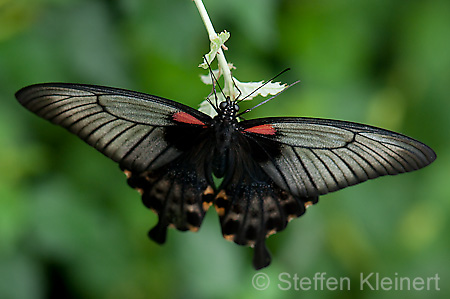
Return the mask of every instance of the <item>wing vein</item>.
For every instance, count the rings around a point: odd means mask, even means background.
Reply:
[[[126,132],[133,128],[137,127],[137,124],[132,124],[132,125],[127,128],[126,128],[117,134],[110,140],[104,145],[103,149],[105,149],[107,148],[122,135]],[[112,154],[111,155],[112,157]]]
[[[117,119],[115,118],[113,118],[109,120],[95,128],[90,132],[88,133],[84,139],[85,140],[87,140],[99,130],[103,127],[115,121],[117,121]]]
[[[311,175],[308,169],[305,165],[301,158],[298,154],[294,149],[292,146],[290,146],[295,155],[297,159],[300,163],[304,170],[314,189],[318,191],[319,190],[316,184],[311,176]],[[307,189],[305,185],[306,193],[306,197],[310,197],[309,194],[308,187]],[[309,148],[308,150],[310,150]]]
[[[329,150],[334,154],[335,154],[337,158],[338,158],[345,164],[352,174],[355,179],[358,180],[359,180],[359,178],[355,171],[348,162],[339,155],[339,153],[336,153],[334,149]],[[348,181],[350,185],[356,184]]]
[[[311,150],[311,151],[313,154],[325,168],[326,169],[333,180],[336,186],[339,186],[338,182],[333,173],[330,169],[329,167],[315,151]],[[321,171],[319,171],[324,181],[327,186],[328,187],[329,187],[327,183],[329,182],[322,176]]]
[[[376,172],[376,171],[370,163],[363,157],[360,154],[350,147],[346,146],[345,148],[350,151],[362,160],[371,168]],[[366,165],[362,165],[359,160],[352,157],[353,161],[358,164],[367,177],[367,178],[371,178],[371,176],[368,172],[365,166]]]
[[[131,153],[139,147],[143,141],[144,140],[149,136],[151,135],[151,134],[155,129],[155,127],[152,127],[149,131],[140,138],[139,139],[131,148],[127,150],[127,151],[124,155],[121,160],[123,161],[127,159]],[[136,159],[132,159],[134,160],[129,164],[132,165],[133,165]]]
[[[368,153],[372,156],[376,156],[380,158],[381,159],[393,169],[395,169],[395,168],[391,163],[390,161],[386,159],[381,155],[370,147],[361,142],[357,141],[355,141],[355,145],[358,144],[360,148],[364,151]],[[391,172],[387,169],[385,165],[376,159],[386,172],[387,174]],[[362,148],[363,146],[365,149],[365,150]]]

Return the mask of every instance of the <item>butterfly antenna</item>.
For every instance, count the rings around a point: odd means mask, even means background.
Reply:
[[[216,84],[213,78],[213,76],[211,76],[212,86],[212,90],[208,95],[206,99],[214,109],[218,112],[216,108],[217,106],[218,108],[218,99],[215,87],[215,83]],[[215,101],[215,105],[211,102],[210,98],[214,93]],[[210,75],[212,74],[210,71]]]
[[[266,85],[274,80],[278,77],[282,75],[284,73],[290,70],[290,68],[287,68],[285,69],[273,77],[269,80],[260,85],[259,87],[254,90],[249,94],[245,97],[237,101],[236,103],[239,103],[246,99],[252,95]],[[294,82],[296,83],[290,84],[292,85],[297,83],[299,82]],[[289,85],[288,87],[290,87]],[[267,102],[266,100],[265,102]]]
[[[238,117],[243,114],[247,113],[260,106],[268,102],[276,97],[294,85],[300,82],[299,80],[289,85],[281,91],[276,94],[273,96],[256,105],[251,108],[247,109],[246,110],[242,112],[237,114],[236,117]]]
[[[210,74],[213,87],[211,92],[210,92],[206,98],[206,100],[213,108],[216,112],[217,113],[219,113],[217,102],[218,101],[215,86],[215,82],[217,81],[213,75],[210,65],[207,61],[205,56],[203,56],[204,59],[208,66],[208,67]],[[214,104],[211,100],[210,98],[213,93],[215,97],[215,106]]]
[[[208,95],[206,98],[206,100],[216,111],[217,112],[216,106],[217,106],[217,96],[215,96],[216,99],[216,105],[213,104],[211,100],[210,101],[210,97],[214,94],[215,95],[215,89],[213,89]]]
[[[212,83],[214,92],[216,99],[216,107],[217,105],[217,95],[215,91],[215,87],[214,82],[216,83],[219,88],[219,89],[221,93],[225,99],[227,98],[224,93],[223,90],[220,85],[212,70],[211,66],[207,60],[205,54],[203,57],[205,61],[208,66],[209,71],[212,79]],[[216,110],[217,112],[217,109]]]
[[[214,96],[215,98],[215,104],[217,108],[218,106],[218,99],[216,89],[216,82],[217,81],[213,80],[213,76],[211,76],[212,83]]]
[[[238,87],[235,82],[235,80],[233,77],[231,78],[234,86],[238,91],[239,93],[237,97],[236,98],[236,102],[238,102],[238,100],[242,94],[242,92]]]

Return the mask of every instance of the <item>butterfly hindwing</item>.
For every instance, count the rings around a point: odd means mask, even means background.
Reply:
[[[161,244],[165,242],[167,226],[170,226],[182,231],[190,230],[197,231],[200,227],[206,212],[209,208],[214,198],[214,191],[212,179],[208,175],[202,167],[205,163],[201,158],[195,159],[183,155],[166,166],[154,171],[140,173],[124,170],[128,177],[128,182],[130,186],[138,190],[141,194],[144,205],[155,212],[159,216],[158,224],[149,232],[149,236],[156,242]]]
[[[285,229],[289,221],[304,214],[308,206],[317,202],[318,198],[299,198],[280,188],[270,181],[253,181],[247,177],[233,183],[231,182],[220,191],[216,197],[215,202],[216,210],[219,215],[224,238],[240,245],[249,246],[253,247],[255,251],[253,262],[255,268],[260,269],[267,266],[270,262],[270,256],[265,245],[265,239],[271,235],[281,231]]]

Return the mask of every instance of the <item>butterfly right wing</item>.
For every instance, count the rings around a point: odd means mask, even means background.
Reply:
[[[184,126],[200,129],[209,125],[211,121],[210,117],[192,108],[173,101],[150,95],[121,89],[89,85],[57,83],[47,83],[34,85],[26,87],[17,92],[16,96],[20,103],[29,110],[55,124],[62,126],[78,136],[90,145],[125,168],[139,172],[156,169],[179,156],[184,149],[167,141],[165,127]],[[181,147],[187,148],[181,143]]]
[[[16,96],[20,103],[29,110],[50,121],[67,129],[108,157],[117,162],[127,175],[129,184],[141,193],[144,204],[159,215],[159,224],[149,235],[156,241],[162,243],[165,239],[165,231],[167,226],[171,225],[181,230],[191,229],[196,230],[200,225],[205,213],[205,209],[212,201],[213,183],[205,168],[207,156],[211,151],[205,143],[212,119],[208,116],[192,108],[170,100],[146,94],[121,89],[89,85],[57,83],[30,85],[17,92]]]
[[[157,224],[149,233],[149,237],[159,244],[164,243],[166,239],[167,227],[172,226],[179,230],[184,231],[188,230],[197,231],[200,227],[207,211],[213,202],[215,191],[213,180],[211,174],[210,164],[212,151],[208,145],[204,145],[198,144],[199,148],[182,154],[181,156],[168,164],[154,171],[136,172],[123,169],[128,178],[129,185],[137,190],[142,196],[142,200],[145,206],[158,214],[159,219]]]

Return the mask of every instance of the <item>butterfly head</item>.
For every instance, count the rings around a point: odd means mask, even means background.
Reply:
[[[224,101],[219,104],[219,108],[220,112],[219,114],[223,117],[230,118],[235,118],[236,115],[240,108],[238,104],[235,103],[237,102],[231,101],[229,97],[227,97],[226,101]]]

